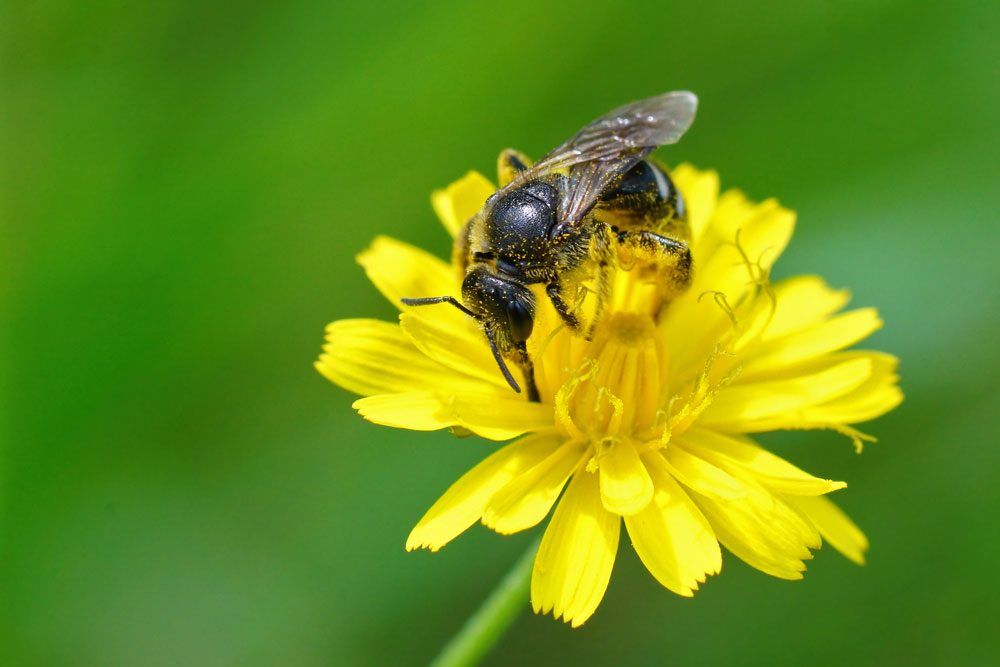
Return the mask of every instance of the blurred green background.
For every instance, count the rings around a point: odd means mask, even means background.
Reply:
[[[537,157],[590,119],[626,101],[684,87],[700,95],[700,117],[684,141],[661,157],[719,169],[724,184],[759,198],[774,195],[799,212],[798,233],[775,273],[815,272],[854,291],[856,305],[878,305],[887,323],[869,344],[901,356],[905,404],[867,429],[881,439],[857,457],[846,439],[826,433],[780,435],[767,442],[806,469],[851,483],[839,499],[873,540],[869,565],[858,569],[830,549],[819,551],[804,582],[788,583],[755,572],[727,554],[723,572],[690,601],[659,588],[624,541],[608,594],[595,617],[580,631],[526,612],[487,664],[770,665],[986,664],[995,660],[1000,574],[997,330],[1000,326],[998,153],[1000,3],[828,2],[538,3],[338,3],[300,2],[4,3],[0,10],[2,155],[3,451],[0,544],[0,659],[10,665],[369,665],[425,663],[474,608],[531,538],[498,538],[479,526],[436,555],[403,552],[407,531],[449,483],[491,449],[486,442],[378,428],[351,411],[351,398],[311,369],[327,321],[354,316],[395,317],[352,260],[376,232],[394,235],[448,255],[448,241],[429,208],[428,193],[475,167],[491,175],[497,150],[512,144]]]

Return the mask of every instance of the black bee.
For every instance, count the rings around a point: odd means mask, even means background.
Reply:
[[[488,199],[479,213],[471,218],[456,237],[454,254],[464,274],[461,302],[451,296],[402,299],[409,306],[449,303],[479,321],[501,372],[514,391],[521,392],[504,358],[522,366],[530,400],[539,400],[526,343],[532,333],[536,304],[530,284],[544,284],[549,299],[568,327],[584,335],[590,335],[572,304],[571,291],[581,280],[594,278],[598,298],[591,322],[596,322],[610,289],[610,268],[622,254],[644,257],[644,271],[656,280],[663,303],[689,285],[692,266],[684,201],[664,169],[646,158],[656,147],[677,142],[693,122],[698,100],[691,92],[675,91],[623,106],[593,121],[533,165],[520,153],[508,149],[500,155],[501,188]]]

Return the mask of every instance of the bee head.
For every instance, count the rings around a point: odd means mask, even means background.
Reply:
[[[538,393],[534,383],[533,373],[527,351],[526,342],[533,330],[535,307],[534,295],[527,287],[513,280],[500,277],[487,265],[479,265],[470,270],[463,281],[462,290],[463,304],[451,296],[405,298],[401,301],[408,306],[422,306],[447,303],[479,321],[483,329],[495,360],[505,379],[515,392],[521,391],[505,361],[505,357],[515,360],[525,371],[528,387],[529,400],[538,401]]]
[[[533,294],[525,285],[500,277],[483,264],[470,270],[463,281],[462,294],[465,305],[485,324],[490,328],[496,345],[502,354],[508,354],[516,348],[522,347],[530,336],[533,329],[535,309],[535,299]]]

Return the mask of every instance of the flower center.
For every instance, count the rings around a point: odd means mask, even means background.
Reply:
[[[666,353],[651,316],[632,312],[616,312],[602,318],[591,341],[582,346],[575,365],[576,371],[560,388],[555,398],[557,414],[560,422],[570,437],[595,442],[608,438],[630,438],[637,432],[647,431],[653,427],[662,404],[666,380]]]

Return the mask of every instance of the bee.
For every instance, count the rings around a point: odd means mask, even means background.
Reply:
[[[610,270],[623,255],[643,258],[643,270],[657,286],[662,304],[683,291],[691,281],[692,262],[684,201],[664,168],[646,158],[659,146],[676,143],[688,129],[696,113],[697,97],[688,91],[674,91],[626,105],[597,118],[534,164],[519,152],[507,148],[499,158],[501,186],[465,224],[456,238],[453,255],[462,273],[461,301],[449,295],[401,300],[408,306],[448,303],[479,322],[501,373],[515,393],[522,391],[506,363],[507,359],[523,369],[529,400],[540,400],[526,343],[534,327],[536,298],[529,285],[543,285],[548,298],[569,330],[589,338],[591,332],[572,296],[583,280],[593,279],[597,296],[591,323],[596,322],[610,294]]]

